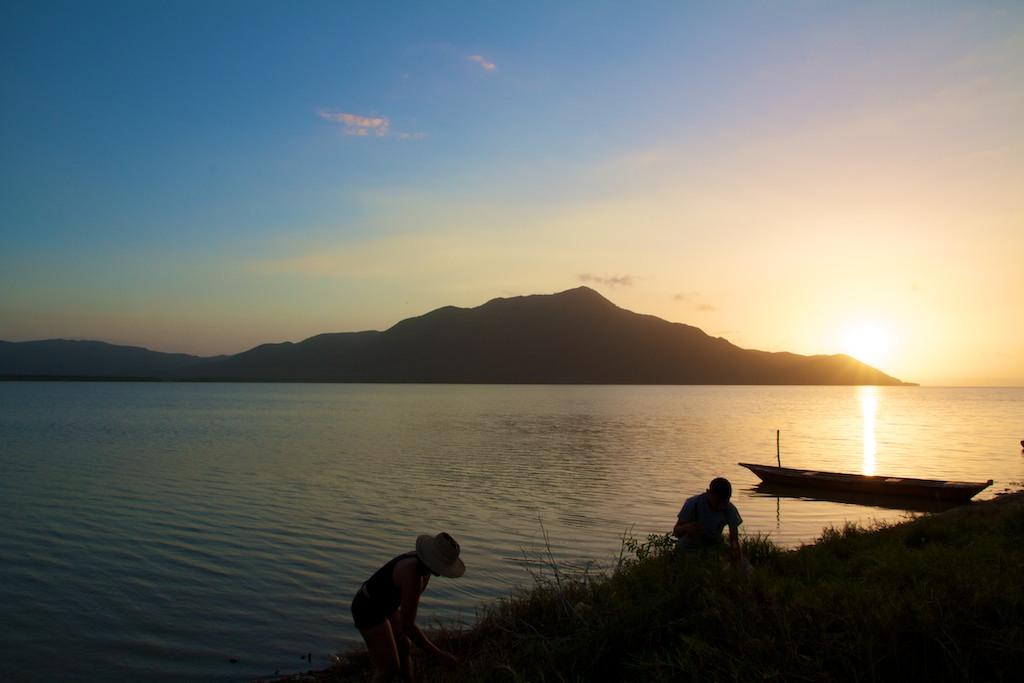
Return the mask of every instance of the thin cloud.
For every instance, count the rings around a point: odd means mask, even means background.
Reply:
[[[325,120],[332,121],[344,125],[344,134],[362,137],[373,135],[379,137],[384,137],[388,135],[390,130],[390,120],[385,117],[366,117],[346,112],[326,110],[319,110],[318,115]]]
[[[676,293],[673,297],[673,301],[688,303],[693,303],[693,309],[698,311],[707,312],[717,311],[719,308],[707,303],[697,303],[695,300],[701,297],[701,291],[691,291]]]
[[[422,139],[427,136],[421,132],[409,132],[392,129],[390,119],[386,117],[368,117],[341,111],[320,109],[317,113],[320,118],[336,123],[341,124],[345,135],[360,137],[391,137],[401,140],[417,140]]]
[[[490,61],[480,54],[474,54],[466,57],[467,60],[478,64],[488,73],[492,72],[496,70],[496,65],[494,62]]]
[[[578,276],[580,281],[587,283],[593,283],[611,287],[622,286],[633,286],[636,278],[629,274],[618,276],[601,276],[585,273]]]

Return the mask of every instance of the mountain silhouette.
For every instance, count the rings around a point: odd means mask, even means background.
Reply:
[[[811,356],[740,349],[723,338],[713,338],[697,328],[622,309],[588,287],[580,287],[556,294],[497,298],[475,308],[445,307],[405,320],[384,331],[321,334],[297,343],[265,344],[229,357],[209,358],[143,351],[166,359],[149,358],[145,375],[181,380],[229,381],[509,383],[649,384],[744,384],[899,385],[903,382],[846,355]],[[0,346],[0,374],[33,374],[25,369],[13,369],[8,359],[10,342]],[[109,363],[102,372],[66,371],[61,374],[112,374]],[[98,342],[61,342],[79,344]]]
[[[134,377],[157,378],[168,378],[177,369],[207,361],[217,360],[223,357],[204,358],[187,354],[157,352],[140,347],[115,345],[103,342],[55,339],[24,342],[12,342],[0,341],[0,375],[37,376],[94,377],[130,378]]]

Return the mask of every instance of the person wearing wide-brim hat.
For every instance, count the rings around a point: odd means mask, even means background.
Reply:
[[[442,532],[435,536],[421,535],[417,538],[415,551],[398,555],[377,570],[357,591],[351,606],[354,622],[365,642],[375,669],[373,681],[389,681],[399,670],[407,681],[414,680],[409,646],[411,641],[446,665],[456,665],[458,661],[456,657],[433,644],[415,623],[420,596],[427,586],[431,575],[457,578],[464,574],[465,566],[460,557],[460,546],[449,534]]]

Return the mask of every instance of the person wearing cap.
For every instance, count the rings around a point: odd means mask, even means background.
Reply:
[[[448,534],[442,532],[435,536],[421,535],[417,538],[415,551],[398,555],[379,568],[358,590],[352,602],[351,609],[355,625],[363,637],[375,670],[373,681],[390,681],[399,671],[405,681],[414,681],[410,650],[410,641],[435,657],[443,664],[453,666],[458,663],[457,657],[435,646],[415,623],[420,596],[426,588],[431,576],[460,577],[465,573],[465,566],[460,557],[460,545]]]
[[[687,499],[678,514],[676,523],[671,533],[678,538],[678,547],[685,553],[703,548],[720,547],[722,543],[722,531],[727,525],[729,529],[729,542],[733,563],[737,566],[744,566],[738,535],[738,528],[742,521],[736,506],[730,502],[732,491],[731,483],[725,478],[719,477],[712,480],[705,492]]]

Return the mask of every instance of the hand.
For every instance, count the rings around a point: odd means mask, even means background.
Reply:
[[[699,525],[695,522],[677,522],[672,531],[672,535],[678,538],[688,537],[693,539],[698,538],[701,532]]]
[[[689,522],[681,525],[681,530],[685,536],[692,539],[696,539],[700,537],[702,532],[700,525],[696,522]]]
[[[437,656],[439,662],[444,666],[450,668],[454,668],[459,665],[460,661],[455,655],[445,651],[440,651]]]

